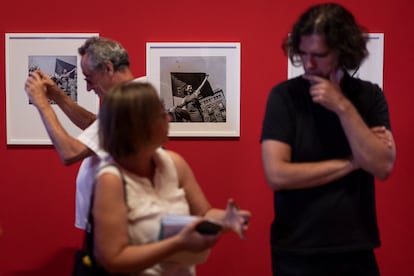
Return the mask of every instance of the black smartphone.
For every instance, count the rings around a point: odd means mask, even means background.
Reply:
[[[220,225],[210,221],[204,220],[197,224],[195,228],[199,233],[207,235],[214,235],[221,231],[224,228]]]

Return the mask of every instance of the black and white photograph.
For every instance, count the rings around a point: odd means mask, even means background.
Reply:
[[[238,43],[205,44],[199,43],[147,43],[147,75],[149,79],[157,88],[164,103],[166,109],[172,117],[172,121],[170,125],[170,136],[239,136],[239,128],[240,66],[240,49]]]
[[[6,85],[6,111],[7,145],[53,145],[46,131],[36,108],[30,102],[29,98],[24,90],[24,84],[30,72],[40,70],[47,75],[75,102],[91,112],[97,114],[99,107],[99,99],[95,93],[86,91],[86,83],[80,65],[80,56],[77,49],[89,38],[100,35],[96,33],[5,33]],[[49,103],[54,110],[59,120],[70,135],[76,136],[82,132],[76,125],[72,123],[55,102],[49,99]]]
[[[28,71],[30,72],[40,70],[48,75],[67,95],[71,97],[73,101],[77,102],[77,56],[29,56],[29,66]],[[50,104],[55,104],[52,100]]]
[[[212,85],[208,79],[210,75],[204,72],[195,72],[191,73],[185,72],[171,72],[171,92],[174,106],[167,108],[172,117],[172,122],[226,122],[226,100],[224,92],[222,88],[213,89]]]
[[[205,58],[193,57],[161,57],[161,73],[162,83],[170,81],[172,86],[163,85],[160,92],[166,106],[165,106],[172,116],[174,122],[202,122],[221,123],[226,122],[225,71],[226,65],[226,57],[209,57]],[[201,72],[194,71],[190,71],[192,67],[200,67],[193,64],[205,64],[205,71]],[[184,70],[188,72],[176,72]]]

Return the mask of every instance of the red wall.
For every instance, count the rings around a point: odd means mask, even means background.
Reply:
[[[36,1],[25,0],[3,2],[0,11],[0,49],[4,54],[4,33],[23,32],[96,32],[120,41],[130,52],[133,73],[137,76],[145,74],[145,43],[149,41],[214,41],[241,41],[241,135],[239,139],[173,139],[166,146],[181,153],[191,164],[200,183],[213,205],[224,208],[227,198],[234,197],[241,206],[251,210],[253,215],[247,241],[241,241],[233,235],[224,235],[213,251],[207,263],[198,267],[199,275],[270,275],[269,225],[272,219],[272,193],[264,181],[261,164],[259,139],[265,102],[270,88],[287,77],[287,60],[280,49],[281,41],[298,15],[308,6],[318,2],[309,0],[289,1],[261,0],[251,1],[227,0],[193,1],[188,0],[174,1],[153,0],[147,1],[128,0],[124,1],[70,1],[64,2],[52,0]],[[4,232],[0,240],[0,275],[14,276],[33,275],[70,275],[73,250],[81,244],[81,232],[73,227],[75,178],[78,166],[66,167],[62,166],[53,147],[10,147],[6,146],[5,58],[0,54],[0,170],[2,177],[0,184],[0,223]],[[408,0],[384,0],[380,1],[340,0],[370,32],[385,32],[384,88],[389,104],[394,134],[397,145],[397,159],[394,172],[390,179],[377,185],[377,204],[382,247],[376,251],[383,276],[414,275],[412,247],[414,243],[413,187],[410,172],[414,171],[412,159],[413,143],[408,140],[414,135],[413,92],[408,82],[413,77],[414,39],[408,36],[414,28],[412,12],[413,4]]]

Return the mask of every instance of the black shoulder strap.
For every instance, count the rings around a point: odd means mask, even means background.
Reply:
[[[94,257],[93,251],[94,243],[93,239],[94,227],[94,222],[92,210],[93,206],[94,198],[94,190],[95,182],[92,188],[92,190],[88,215],[88,222],[85,231],[83,246],[84,251],[87,252],[87,253],[91,260],[94,266],[96,263]],[[118,170],[120,174],[123,185],[125,203],[127,203],[126,192],[126,181],[121,169],[116,165],[114,165]]]

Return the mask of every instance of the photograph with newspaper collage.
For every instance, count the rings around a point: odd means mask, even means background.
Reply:
[[[240,73],[240,48],[238,43],[221,43],[217,44],[209,43],[147,43],[147,75],[149,79],[156,87],[164,103],[166,109],[172,117],[172,121],[170,125],[170,136],[184,136],[188,137],[195,136],[239,136],[239,121]]]
[[[80,65],[80,56],[77,49],[89,38],[100,35],[97,33],[5,33],[6,63],[6,111],[7,145],[52,145],[51,141],[36,108],[32,104],[24,90],[24,85],[31,71],[40,70],[47,75],[75,102],[91,112],[97,114],[99,107],[99,99],[95,93],[88,93]],[[82,132],[63,112],[53,101],[48,100],[54,110],[58,119],[71,136],[78,136]]]

